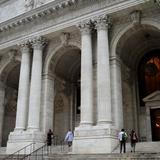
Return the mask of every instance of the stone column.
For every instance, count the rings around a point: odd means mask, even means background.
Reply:
[[[28,130],[31,131],[39,131],[40,127],[40,114],[41,96],[41,88],[42,70],[42,52],[44,41],[42,37],[38,37],[40,38],[36,38],[32,41],[33,51],[33,59],[32,64],[31,79],[30,92],[29,109]]]
[[[16,121],[15,131],[22,130],[26,129],[27,121],[28,112],[29,90],[30,84],[29,86],[30,76],[30,66],[31,68],[30,62],[30,58],[29,47],[27,43],[25,43],[20,45],[21,49],[22,56],[21,59],[20,77],[19,80],[18,98],[17,106]]]
[[[92,75],[93,70],[92,61],[92,49],[91,36],[91,32],[90,23],[88,22],[89,23],[84,23],[80,25],[81,35],[81,41],[82,45],[81,52],[81,117],[80,126],[91,126],[93,122],[93,79]]]
[[[109,24],[108,23],[108,18],[105,16],[101,16],[103,17],[99,17],[96,22],[97,34],[97,91],[98,117],[98,125],[107,125],[112,123],[111,112],[111,95],[110,78],[110,74],[109,57],[109,53],[108,34],[108,28]]]
[[[117,57],[111,57],[110,61],[111,63],[111,84],[112,88],[111,86],[112,100],[112,107],[114,111],[114,121],[116,128],[117,129],[119,130],[123,128],[123,113],[122,96],[122,89],[121,72],[121,63],[119,58]]]
[[[42,122],[42,126],[41,128],[43,129],[44,133],[47,133],[49,129],[52,129],[53,131],[53,127],[54,111],[53,105],[54,99],[54,80],[53,76],[46,74],[43,75],[42,84],[42,96],[41,100],[42,106],[42,119],[41,117]]]

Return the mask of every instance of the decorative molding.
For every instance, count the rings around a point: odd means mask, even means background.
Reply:
[[[10,62],[13,62],[11,61],[15,62],[16,61],[16,57],[18,54],[17,50],[13,49],[11,49],[8,53]]]
[[[95,18],[95,23],[97,30],[105,30],[109,28],[111,24],[111,19],[108,15],[104,14],[104,15],[99,16]]]
[[[62,45],[67,46],[70,38],[70,33],[63,33],[60,35],[61,43]]]
[[[141,16],[142,12],[140,10],[136,10],[130,13],[130,18],[131,22],[135,25],[139,25],[141,22]]]
[[[93,24],[90,18],[89,20],[83,21],[79,23],[77,27],[79,28],[82,34],[90,34],[90,33],[93,28]]]
[[[34,5],[34,0],[23,0],[25,1],[25,5],[26,11],[28,11],[32,9],[33,9]]]
[[[26,4],[25,5],[28,9],[29,11],[29,8],[34,8],[30,10],[30,11],[23,14],[21,14],[21,15],[1,23],[0,26],[0,32],[3,32],[8,31],[24,24],[30,23],[35,20],[38,19],[44,18],[49,15],[55,15],[59,12],[58,11],[75,6],[77,7],[78,5],[76,4],[81,3],[82,3],[81,0],[66,0],[54,1],[41,6],[37,8],[33,7],[34,4],[35,6],[34,0],[26,0]],[[107,2],[106,5],[107,6],[125,1],[126,0],[111,0],[114,2]],[[86,1],[90,1],[92,0],[88,0]],[[40,1],[37,2],[40,3]]]
[[[29,41],[34,49],[41,49],[46,45],[47,41],[44,37],[40,36],[36,37],[32,38],[34,39],[29,40]]]
[[[8,31],[9,30],[15,28],[24,24],[29,23],[36,19],[42,18],[47,16],[50,15],[56,14],[59,10],[69,7],[76,4],[77,2],[77,0],[62,0],[62,2],[56,3],[54,1],[51,3],[46,4],[46,7],[43,7],[35,8],[35,4],[39,6],[39,5],[43,3],[43,1],[38,0],[36,4],[34,0],[25,0],[25,6],[27,10],[30,10],[34,8],[34,12],[29,11],[32,13],[29,15],[27,14],[28,12],[21,15],[15,18],[13,18],[13,21],[9,23],[5,22],[1,23],[0,28],[0,32]]]

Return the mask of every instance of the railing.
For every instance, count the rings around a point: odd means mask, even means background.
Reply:
[[[49,153],[47,144],[46,144],[41,147],[37,149],[31,153],[27,155],[24,155],[23,158],[22,156],[20,160],[44,160],[45,156],[48,156],[48,152]]]
[[[15,152],[14,153],[9,155],[2,159],[5,160],[10,160],[11,159],[20,160],[22,157],[23,156],[25,155],[33,152],[35,148],[35,143],[32,143],[28,145]]]
[[[56,135],[55,135],[52,140],[53,144],[52,142],[51,151],[51,153],[58,152],[64,152],[65,150],[65,144],[63,139]]]
[[[37,149],[31,153],[27,155],[24,155],[23,158],[22,156],[20,160],[44,160],[46,156],[47,157],[50,154],[54,154],[56,151],[56,153],[60,153],[64,152],[64,140],[63,140],[59,137],[58,136],[54,136],[52,140],[53,144],[52,142],[52,146],[47,146],[47,144],[46,144],[41,147]]]
[[[52,144],[51,146],[47,146],[47,143],[40,147],[41,148],[36,149],[35,143],[32,143],[26,146],[10,155],[6,156],[8,157],[3,158],[3,160],[8,160],[12,159],[17,160],[43,160],[45,156],[48,156],[48,154],[61,153],[65,151],[65,145],[64,140],[57,136],[54,136],[52,140]]]

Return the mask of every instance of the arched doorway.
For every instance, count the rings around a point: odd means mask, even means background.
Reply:
[[[153,102],[155,101],[153,96],[150,96],[157,92],[158,91],[160,90],[160,50],[152,50],[144,56],[140,62],[139,67],[139,71],[138,69],[139,75],[139,90],[140,104],[142,105],[147,102],[150,101],[149,109],[147,104],[146,106],[150,113],[150,121],[151,125],[152,141],[160,141],[160,105],[158,108],[158,104],[157,102]],[[146,97],[144,102],[143,102],[145,96]],[[157,99],[159,101],[160,101],[160,97],[159,100]],[[150,104],[152,103],[153,105]]]
[[[4,76],[5,81],[4,100],[4,111],[3,116],[2,133],[2,139],[1,146],[4,147],[6,146],[8,139],[9,133],[14,130],[15,126],[16,116],[17,100],[18,92],[19,76],[20,70],[20,65],[19,63],[16,63],[12,64],[8,64],[6,68],[5,67],[5,72],[3,73],[5,77]]]
[[[79,125],[80,117],[80,61],[81,63],[80,57],[81,59],[80,51],[81,50],[76,47],[72,46],[65,46],[63,49],[63,47],[57,51],[53,57],[52,57],[50,65],[50,69],[55,78],[54,81],[54,100],[53,104],[54,108],[53,123],[53,127],[54,133],[62,138],[64,138],[64,136],[66,132],[69,128],[73,130],[75,126]]]
[[[146,141],[147,139],[146,116],[146,108],[143,102],[143,99],[145,96],[142,92],[141,88],[144,84],[142,80],[138,78],[143,74],[139,66],[141,66],[143,62],[144,59],[147,59],[147,57],[150,57],[150,54],[159,54],[160,45],[158,42],[160,38],[160,32],[156,27],[149,25],[142,24],[138,25],[134,25],[123,34],[119,40],[117,44],[116,52],[122,61],[122,81],[123,103],[124,123],[124,127],[129,133],[131,129],[135,129],[138,133],[141,141]],[[143,93],[147,94],[147,92],[143,90]],[[158,52],[156,53],[152,53],[153,51]],[[150,68],[150,64],[148,68],[146,69]]]

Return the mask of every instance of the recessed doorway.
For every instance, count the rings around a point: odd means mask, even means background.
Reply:
[[[160,141],[160,108],[158,109],[152,109],[150,110],[151,120],[152,134],[152,141]]]

